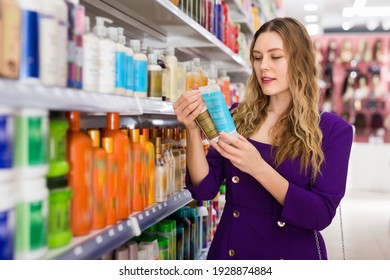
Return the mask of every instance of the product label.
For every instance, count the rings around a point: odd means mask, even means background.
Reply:
[[[99,55],[99,49],[97,45],[94,40],[84,38],[84,43],[83,64],[83,84],[84,90],[96,91],[99,79],[99,61],[98,63]]]
[[[219,136],[219,134],[210,115],[208,110],[207,109],[199,115],[198,116],[196,119],[196,121],[208,139],[210,140]]]
[[[108,93],[113,93],[115,89],[115,45],[111,42],[107,40],[101,40],[99,43],[99,92]]]
[[[121,88],[125,89],[126,87],[126,64],[125,66],[126,60],[126,56],[124,52],[116,52],[116,71],[115,88]]]
[[[40,61],[40,77],[43,83],[47,85],[56,85],[57,81],[58,61],[58,54],[57,50],[58,44],[58,36],[57,21],[55,17],[51,15],[47,14],[40,14],[40,31],[41,29],[40,38],[40,44],[39,46],[41,54]]]
[[[40,249],[46,247],[47,229],[47,204],[45,199],[40,201],[19,203],[16,208],[16,252],[20,254],[26,253],[31,251]]]
[[[0,169],[12,168],[13,160],[13,117],[9,116],[0,115]]]
[[[142,93],[146,93],[144,97],[146,97],[147,89],[147,61],[143,60],[135,60],[133,61],[134,69],[134,92]]]
[[[21,53],[20,76],[21,79],[26,78],[39,78],[39,16],[37,12],[33,11],[26,10],[22,10],[21,31]]]
[[[126,85],[125,83],[126,90],[131,91],[135,90],[134,89],[134,81],[133,60],[133,56],[127,55],[126,56],[126,71],[125,69],[126,75]]]
[[[31,117],[27,119],[28,127],[28,165],[41,165],[47,163],[46,156],[46,145],[47,129],[44,121],[42,117]]]
[[[202,96],[206,104],[206,106],[215,125],[215,126],[219,132],[223,131],[223,132],[227,133],[231,132],[235,130],[235,126],[232,118],[221,91],[217,91],[210,93],[202,93]]]
[[[30,218],[30,249],[33,250],[41,248],[46,246],[46,219],[47,215],[44,211],[44,206],[42,201],[37,201],[39,202],[34,202],[29,204]]]
[[[14,210],[8,210],[4,211],[0,211],[0,260],[12,260],[13,258],[13,253],[14,243],[13,239],[14,233]]]

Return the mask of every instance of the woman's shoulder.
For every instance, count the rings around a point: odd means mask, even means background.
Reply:
[[[334,113],[328,112],[321,112],[320,128],[321,128],[323,135],[324,139],[334,136],[341,134],[348,134],[352,136],[353,134],[353,130],[352,125],[348,123],[348,122],[338,115]]]

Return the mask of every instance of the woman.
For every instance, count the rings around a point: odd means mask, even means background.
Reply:
[[[187,188],[196,200],[211,200],[217,194],[220,185],[226,178],[226,203],[223,214],[209,250],[208,259],[327,259],[325,243],[319,232],[331,223],[341,199],[345,193],[347,171],[353,133],[350,125],[337,115],[325,112],[320,116],[318,107],[319,93],[315,53],[311,39],[303,25],[293,18],[276,18],[266,23],[255,33],[250,52],[250,56],[253,72],[248,80],[244,100],[232,110],[233,118],[240,136],[236,139],[221,132],[219,143],[210,142],[212,147],[206,158],[202,148],[200,131],[194,120],[204,106],[200,93],[196,90],[187,92],[180,97],[174,105],[174,109],[177,119],[187,128]]]

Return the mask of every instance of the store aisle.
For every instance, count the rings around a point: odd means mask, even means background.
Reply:
[[[350,260],[390,260],[390,193],[381,193],[354,191],[348,192],[342,202],[342,214],[346,254],[346,258]],[[336,216],[331,225],[322,232],[327,243],[329,259],[342,259],[339,211]]]

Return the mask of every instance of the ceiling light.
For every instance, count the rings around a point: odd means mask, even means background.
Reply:
[[[317,22],[319,19],[320,18],[316,15],[307,15],[304,17],[304,21],[310,23]]]
[[[303,7],[304,11],[306,11],[310,12],[318,10],[319,7],[318,4],[312,3],[307,3],[309,4],[305,4]]]
[[[382,29],[386,31],[390,30],[390,20],[383,20],[382,23]]]
[[[379,21],[375,20],[368,20],[366,24],[367,29],[370,31],[372,31],[379,27]]]
[[[388,17],[390,13],[390,8],[389,6],[385,6],[381,7],[377,6],[375,7],[365,7],[359,8],[351,7],[347,7],[343,9],[342,14],[345,17],[352,17],[356,16],[363,17]]]
[[[343,22],[342,25],[342,29],[345,31],[349,31],[347,30],[351,29],[351,24],[348,22]]]
[[[317,24],[308,24],[304,27],[306,27],[307,31],[311,37],[312,36],[317,35],[319,32],[319,25]]]

